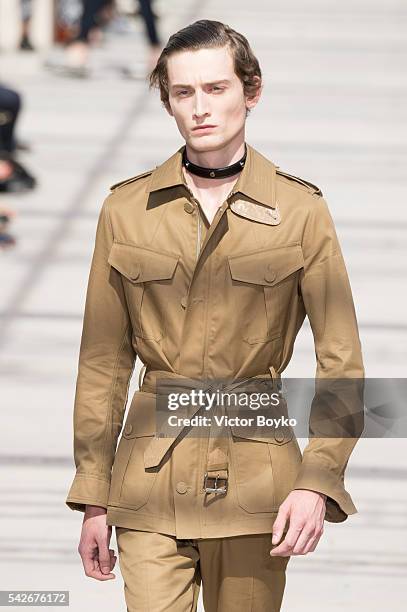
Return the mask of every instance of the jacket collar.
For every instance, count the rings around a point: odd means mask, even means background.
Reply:
[[[276,182],[276,165],[247,143],[247,152],[246,163],[237,180],[233,188],[233,193],[241,193],[253,200],[270,207],[275,208],[276,204],[275,186]],[[159,166],[152,172],[149,187],[150,192],[168,188],[178,185],[186,185],[182,170],[182,153],[185,145],[182,145],[176,152]]]

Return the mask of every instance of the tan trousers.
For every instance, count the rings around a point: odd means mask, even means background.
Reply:
[[[123,577],[125,598],[128,612],[196,612],[200,586],[202,581],[204,612],[280,612],[286,580],[286,568],[290,557],[271,557],[268,552],[275,546],[271,544],[271,533],[243,535],[234,537],[191,540],[181,540],[169,535],[116,527],[120,569]]]

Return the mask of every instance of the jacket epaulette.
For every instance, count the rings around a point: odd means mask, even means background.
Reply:
[[[306,180],[282,171],[277,167],[276,172],[281,175],[306,187],[311,190],[314,194],[321,196],[323,195],[321,189],[317,186]]]
[[[123,180],[116,183],[111,186],[110,187],[111,192],[112,191],[123,186],[127,184],[135,181],[138,179],[148,175],[152,173],[154,169],[151,169],[147,171],[137,175]]]

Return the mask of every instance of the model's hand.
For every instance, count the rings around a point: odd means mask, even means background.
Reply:
[[[296,489],[291,492],[280,506],[279,511],[273,526],[273,531],[272,544],[277,544],[280,540],[288,518],[289,520],[289,528],[283,541],[277,546],[271,550],[270,555],[277,556],[304,555],[315,550],[318,542],[323,532],[323,525],[326,507],[326,495],[318,492],[302,489]]]
[[[115,574],[111,573],[116,562],[116,557],[113,549],[109,549],[109,545],[112,528],[106,524],[106,509],[101,507],[87,505],[83,520],[82,531],[78,551],[81,557],[86,575],[101,581],[115,579]]]

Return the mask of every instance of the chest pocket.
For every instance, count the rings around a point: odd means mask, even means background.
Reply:
[[[145,339],[160,340],[166,335],[166,321],[165,317],[166,305],[173,295],[173,278],[179,259],[179,255],[175,255],[148,247],[114,242],[112,246],[108,259],[109,264],[121,274],[128,304],[134,334]]]
[[[228,260],[233,288],[232,292],[234,307],[239,309],[238,318],[240,332],[244,340],[251,344],[267,342],[281,336],[284,319],[288,311],[291,300],[296,299],[299,271],[304,267],[303,251],[298,243],[285,246],[259,250],[245,254],[228,256]]]

